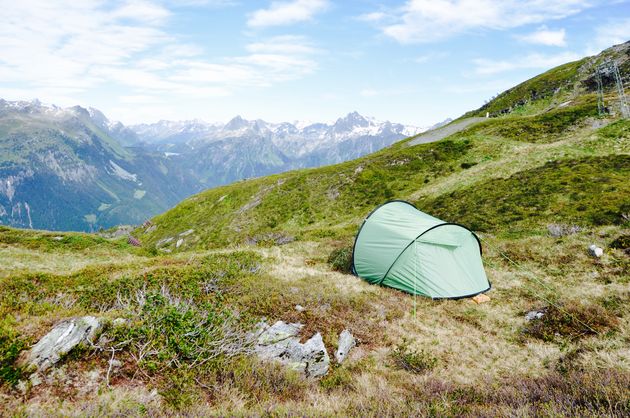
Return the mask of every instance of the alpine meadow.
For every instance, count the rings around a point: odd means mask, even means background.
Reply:
[[[36,102],[23,107],[0,100],[0,275],[0,417],[202,416],[533,416],[630,416],[630,106],[630,40],[586,57],[568,61],[510,88],[455,119],[436,124],[380,122],[352,113],[334,123],[276,124],[238,118],[224,126],[196,123],[115,124],[91,108],[47,108]],[[271,2],[270,14],[250,13],[247,31],[284,16],[276,10],[287,4],[326,4],[319,13],[335,13],[333,2]],[[410,203],[388,213],[379,208],[392,200]]]

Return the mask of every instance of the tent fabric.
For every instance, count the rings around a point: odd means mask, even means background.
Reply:
[[[388,202],[373,210],[364,221],[356,236],[353,251],[353,272],[368,282],[398,289],[416,295],[421,295],[433,298],[460,298],[472,296],[490,290],[490,284],[486,276],[481,259],[481,246],[478,237],[464,226],[458,224],[445,222],[422,212],[409,202],[397,200]]]

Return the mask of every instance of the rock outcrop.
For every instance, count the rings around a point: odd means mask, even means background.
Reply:
[[[346,329],[340,333],[338,343],[338,348],[336,352],[335,351],[335,356],[337,363],[341,364],[349,353],[350,350],[356,345],[356,341],[354,337],[350,332],[350,331]]]
[[[66,354],[79,344],[83,342],[88,342],[92,341],[101,324],[98,318],[90,316],[76,318],[65,320],[59,323],[34,346],[27,355],[26,363],[32,367],[36,367],[38,371],[43,371],[55,364]]]
[[[261,360],[272,361],[277,361],[297,371],[302,372],[305,376],[318,378],[323,376],[329,371],[330,359],[320,333],[316,334],[303,344],[299,342],[299,333],[303,325],[298,323],[286,323],[281,320],[272,325],[262,324],[255,348],[255,352]]]

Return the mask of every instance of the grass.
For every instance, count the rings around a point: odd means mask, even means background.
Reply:
[[[573,106],[561,108],[538,114],[521,116],[514,116],[491,119],[468,129],[465,134],[483,133],[487,135],[494,135],[511,140],[538,143],[551,142],[562,137],[562,134],[570,130],[574,130],[588,118],[593,118],[598,116],[595,96],[585,96]]]
[[[593,117],[592,97],[572,84],[581,77],[581,61],[560,67],[501,95],[479,114],[513,108],[510,114],[482,122],[441,141],[410,147],[407,140],[353,162],[248,180],[202,192],[154,219],[152,231],[135,230],[143,248],[86,234],[61,234],[0,228],[0,402],[10,415],[156,416],[311,415],[370,416],[431,415],[452,416],[628,416],[630,382],[628,287],[630,260],[626,251],[629,232],[630,121]],[[493,287],[489,302],[477,306],[470,299],[434,301],[371,285],[350,274],[351,244],[359,225],[373,207],[392,197],[411,200],[429,213],[481,231],[484,267]],[[348,328],[358,342],[342,365],[333,361],[329,374],[320,381],[308,380],[276,364],[261,363],[251,355],[251,329],[260,321],[301,322],[303,342],[319,331],[331,356],[341,331]],[[42,377],[43,383],[20,393],[18,382],[25,379],[18,356],[61,319],[89,314],[99,316],[106,324],[94,346],[72,353]],[[570,234],[550,236],[549,224],[581,226]],[[591,257],[586,249],[592,243],[605,249],[602,258]],[[528,323],[524,313],[542,308],[546,315]],[[566,98],[571,104],[557,108]],[[112,358],[121,364],[110,368]]]
[[[414,203],[438,217],[445,219],[454,219],[476,230],[488,231],[508,228],[517,230],[528,229],[545,223],[564,222],[586,225],[622,224],[626,222],[624,215],[630,212],[630,203],[626,197],[630,194],[630,183],[626,180],[630,174],[630,155],[616,155],[607,157],[590,157],[577,160],[562,160],[549,162],[540,167],[519,172],[507,178],[494,179],[432,199],[424,199]]]

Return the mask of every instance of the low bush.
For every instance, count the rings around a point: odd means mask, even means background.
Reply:
[[[464,169],[468,169],[478,164],[476,163],[478,162],[462,162],[460,165],[461,168]]]
[[[609,246],[611,248],[624,250],[630,248],[630,234],[622,234],[611,242]]]
[[[351,371],[344,367],[336,367],[329,372],[320,382],[321,387],[327,390],[332,390],[338,388],[344,388],[349,387],[352,383],[352,375]]]
[[[390,355],[393,362],[396,367],[405,370],[415,373],[423,373],[433,369],[437,365],[438,359],[428,352],[424,350],[417,350],[410,348],[410,342],[404,338],[403,341],[392,351]]]
[[[525,334],[544,341],[554,341],[559,337],[563,337],[575,340],[591,335],[616,329],[618,325],[618,319],[601,306],[594,304],[584,304],[577,301],[574,301],[556,306],[550,306],[542,310],[545,314],[539,319],[530,320],[524,330]]]
[[[219,302],[196,305],[191,301],[178,300],[165,290],[160,293],[148,293],[137,298],[139,311],[135,320],[128,326],[116,327],[111,331],[112,345],[129,346],[128,351],[137,361],[138,366],[150,374],[170,368],[199,368],[250,352],[253,342],[249,330],[236,315]]]
[[[329,256],[327,261],[333,270],[348,274],[352,274],[352,268],[353,246],[346,246],[345,247],[337,248],[332,251]]]
[[[0,385],[5,384],[12,386],[16,384],[22,378],[22,369],[18,366],[15,363],[21,350],[27,346],[26,342],[13,328],[9,322],[9,318],[5,318],[0,321]]]

